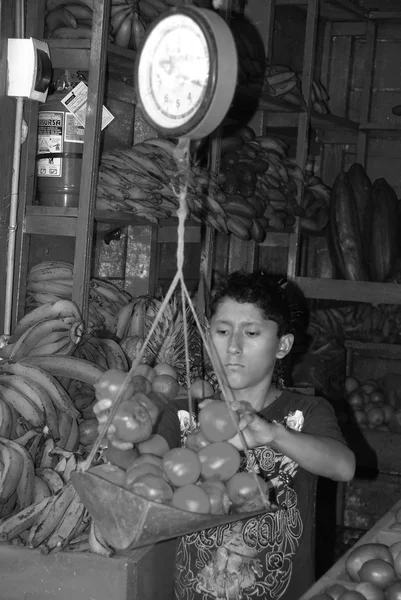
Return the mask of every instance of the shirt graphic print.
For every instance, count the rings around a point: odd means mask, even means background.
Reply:
[[[219,526],[187,535],[181,538],[178,545],[175,589],[176,599],[183,600],[242,600],[271,599],[278,600],[285,592],[291,579],[293,557],[297,550],[303,530],[303,524],[298,508],[297,495],[292,484],[298,466],[296,462],[267,446],[262,446],[252,450],[249,454],[259,476],[272,483],[274,488],[274,501],[279,507],[277,511]],[[303,423],[303,416],[300,410],[289,414],[284,420],[287,426],[300,431]],[[244,454],[240,470],[246,471],[252,470]],[[184,420],[180,414],[182,425]]]

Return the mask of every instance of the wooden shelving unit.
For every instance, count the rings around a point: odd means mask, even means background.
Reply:
[[[268,61],[272,51],[275,11],[278,7],[291,6],[299,8],[306,12],[302,83],[306,109],[301,109],[279,98],[272,97],[251,86],[237,90],[237,95],[244,102],[258,98],[258,107],[261,115],[259,132],[283,128],[293,130],[296,138],[296,158],[299,165],[304,168],[307,160],[311,132],[324,143],[357,143],[358,161],[364,163],[368,136],[395,138],[400,136],[401,130],[395,123],[379,123],[370,121],[370,96],[377,22],[401,19],[401,12],[367,11],[351,0],[268,0],[264,13],[263,34]],[[325,80],[330,50],[330,35],[365,35],[369,49],[366,71],[370,76],[365,79],[365,91],[361,122],[355,122],[336,114],[321,115],[312,110],[310,100],[318,29],[323,20],[326,24],[321,80]],[[94,221],[116,227],[129,224],[142,226],[150,223],[129,214],[97,211],[94,206],[94,178],[83,183],[79,209],[58,209],[32,205],[33,177],[25,170],[25,180],[20,211],[22,226],[19,235],[19,250],[17,256],[20,274],[25,249],[23,241],[25,234],[58,234],[77,238],[77,256],[75,290],[82,290],[74,297],[80,304],[84,303],[85,291],[84,280],[88,276],[90,248],[88,244]],[[228,262],[233,268],[237,267],[235,256],[247,255],[247,264],[256,266],[259,246],[289,247],[288,276],[296,281],[307,297],[364,302],[401,304],[401,297],[397,284],[324,280],[300,276],[300,242],[302,233],[297,226],[294,230],[281,232],[271,231],[260,246],[236,239],[230,240],[230,255]],[[92,73],[92,114],[101,109],[100,92],[104,85],[104,64],[107,55],[108,67],[122,76],[121,93],[127,90],[131,100],[134,95],[132,84],[135,52],[117,47],[107,41],[107,31],[99,21],[91,40],[74,40],[74,45],[68,40],[48,40],[53,64],[60,69],[76,69]],[[201,269],[211,278],[211,266],[215,249],[214,232],[201,232],[200,224],[188,222],[187,240],[202,240],[203,249]],[[83,168],[84,172],[93,172],[91,165],[95,165],[98,140],[88,134],[92,139],[85,140],[86,152]],[[15,287],[18,307],[24,294],[22,279],[19,273]],[[218,164],[219,141],[212,143],[212,164]],[[160,230],[173,232],[175,220],[160,223]],[[26,147],[31,162],[35,151],[32,139]],[[31,107],[32,129],[36,130],[36,107]],[[37,29],[31,35],[41,36]],[[101,4],[107,6],[107,0],[102,0]],[[40,15],[40,10],[36,9],[36,15]]]

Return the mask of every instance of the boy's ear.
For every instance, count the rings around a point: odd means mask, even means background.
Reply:
[[[285,334],[280,338],[278,350],[276,354],[276,358],[278,359],[282,359],[283,358],[290,352],[294,342],[294,335],[292,334]]]

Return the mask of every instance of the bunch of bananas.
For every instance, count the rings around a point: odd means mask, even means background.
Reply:
[[[103,368],[93,362],[76,357],[54,354],[29,356],[17,361],[2,361],[0,368],[0,541],[24,545],[30,548],[38,548],[46,554],[63,550],[80,551],[89,551],[109,556],[114,552],[103,539],[94,526],[83,504],[70,483],[70,476],[90,448],[80,436],[81,430],[88,430],[88,421],[93,432],[92,444],[97,435],[97,422],[91,410],[85,421],[88,406],[95,402],[94,385],[103,372]]]
[[[178,192],[180,184],[180,180],[174,155],[176,143],[160,138],[151,138],[130,148],[116,148],[102,154],[99,168],[96,207],[102,210],[130,212],[157,225],[160,219],[165,219],[175,214],[179,204]],[[198,165],[192,164],[186,181],[187,187],[186,199],[191,218],[223,232],[227,233],[226,218],[222,205],[226,198],[214,175]]]
[[[324,185],[319,178],[314,175],[304,174],[295,161],[287,156],[288,145],[278,138],[270,136],[255,137],[254,131],[249,126],[235,129],[235,135],[224,137],[222,143],[221,172],[218,179],[226,195],[226,201],[221,205],[229,218],[226,223],[229,230],[243,240],[253,239],[256,243],[263,241],[267,228],[283,230],[294,225],[296,217],[300,217],[301,226],[308,229],[319,230],[326,226],[328,218],[328,201],[330,197],[330,188]],[[298,185],[306,186],[307,210],[297,202]]]
[[[26,306],[28,310],[60,299],[71,300],[72,296],[73,276],[73,264],[61,261],[42,261],[31,268],[27,280],[27,287]],[[106,279],[92,278],[90,282],[88,328],[95,330],[106,330],[111,334],[115,333],[116,321],[115,316],[119,309],[131,299],[130,294],[121,289]]]
[[[305,109],[305,103],[302,90],[302,73],[296,73],[289,67],[285,65],[270,65],[265,67],[264,74],[264,89],[270,96],[282,98],[287,102],[301,109]],[[326,89],[319,78],[314,78],[312,82],[311,100],[312,108],[320,114],[329,114],[330,110],[328,104],[329,96]]]
[[[45,11],[45,38],[68,39],[91,39],[92,31],[93,4],[92,0],[46,0]],[[114,38],[110,30],[109,37],[109,41],[112,42]]]
[[[290,68],[285,65],[270,65],[265,67],[264,76],[264,89],[270,96],[279,97],[292,104],[300,108],[304,108],[305,104],[302,92],[302,87],[301,80],[297,74]]]
[[[141,43],[145,35],[146,29],[159,15],[173,6],[178,6],[186,3],[182,0],[112,0],[110,10],[109,41],[120,47],[136,50]],[[93,10],[93,0],[46,0],[45,27],[45,38],[71,39],[91,38]],[[205,2],[199,0],[195,5],[205,6]],[[210,2],[206,2],[207,7]]]
[[[314,231],[322,231],[327,225],[329,218],[329,210],[331,194],[331,188],[322,182],[320,178],[312,174],[305,176],[305,182],[302,205],[304,214],[300,219],[300,224],[303,229]]]

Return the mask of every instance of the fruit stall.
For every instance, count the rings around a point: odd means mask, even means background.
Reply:
[[[401,597],[401,283],[400,76],[401,11],[397,0],[117,0],[0,0],[0,281],[0,598],[64,600],[73,593],[83,600],[154,600],[170,598],[177,536],[238,520],[238,515],[276,509],[265,480],[240,472],[240,454],[228,441],[238,430],[219,402],[208,404],[199,411],[200,430],[192,431],[192,416],[184,425],[183,445],[166,453],[152,447],[155,428],[170,401],[190,407],[219,391],[213,360],[204,353],[211,292],[222,277],[239,269],[268,271],[293,283],[297,308],[295,346],[285,366],[284,387],[329,399],[358,465],[354,480],[318,490],[316,502],[316,572],[320,578],[301,600],[394,600]],[[169,70],[165,65],[144,95],[145,81],[151,81],[152,62],[142,49],[175,8],[195,17],[212,38],[219,59],[211,59],[214,78],[205,112],[193,119],[193,138],[176,123],[182,100],[163,93],[150,109],[144,100],[161,93],[156,84]],[[132,448],[121,450],[106,443],[95,404],[111,396],[117,402],[105,418]],[[181,297],[173,286],[185,279]],[[223,432],[215,428],[217,418],[227,425]],[[135,395],[135,415],[126,402]],[[195,80],[188,102],[201,84]],[[174,52],[166,41],[162,53]]]

